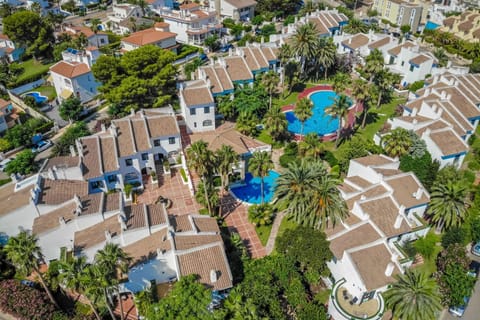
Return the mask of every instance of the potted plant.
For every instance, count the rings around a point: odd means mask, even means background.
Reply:
[[[165,174],[169,175],[171,173],[170,170],[170,164],[168,160],[164,160],[163,165],[163,167]]]

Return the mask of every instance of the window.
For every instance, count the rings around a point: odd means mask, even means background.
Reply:
[[[203,121],[202,125],[204,126],[202,127],[212,126],[212,121],[210,120],[207,120]]]
[[[132,166],[133,164],[133,163],[132,159],[126,159],[125,162],[126,166]]]
[[[194,123],[194,128],[196,128],[197,127],[197,123],[195,121]]]
[[[204,107],[204,113],[206,114],[210,113],[210,107]]]
[[[65,84],[69,85],[70,87],[71,85],[71,81],[69,79],[65,78],[64,79]]]
[[[118,178],[117,179],[117,175],[111,175],[107,177],[107,179],[108,183],[112,183],[117,182]]]
[[[104,186],[103,181],[92,181],[94,182],[90,182],[90,185],[92,189],[99,189],[103,187]]]
[[[169,137],[168,141],[169,139],[169,144],[175,144],[176,142],[176,141],[175,137]]]
[[[143,161],[147,161],[148,159],[148,153],[142,153],[142,155],[141,156]]]
[[[403,60],[401,63],[402,68],[403,67],[405,62]]]
[[[411,65],[410,68],[410,72],[413,72],[414,70],[414,65]]]
[[[196,115],[196,109],[194,108],[190,108],[190,115]]]
[[[156,139],[155,141],[154,139],[154,146],[157,147],[161,146],[160,140],[161,141],[160,139]]]
[[[100,43],[103,44],[105,43],[105,40],[102,38],[100,38]]]

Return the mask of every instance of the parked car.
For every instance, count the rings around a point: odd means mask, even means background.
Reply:
[[[39,142],[32,148],[32,152],[37,153],[41,152],[53,146],[53,143],[50,141],[52,140],[43,140]]]
[[[469,301],[469,297],[464,297],[464,304],[460,306],[452,307],[449,308],[449,312],[453,315],[457,317],[462,317],[464,313]]]
[[[219,51],[224,53],[229,51],[229,49],[233,49],[234,48],[232,44],[227,44],[223,46],[219,49]]]
[[[35,285],[35,282],[34,282],[30,280],[21,280],[21,284],[26,285],[24,286],[32,287],[32,289]]]
[[[472,251],[471,249],[472,254],[477,255],[475,256],[480,256],[480,241],[476,243],[472,246]]]
[[[9,158],[2,160],[0,163],[0,171],[3,172],[4,172],[6,167],[8,164],[9,163],[13,160],[15,159],[13,158]]]

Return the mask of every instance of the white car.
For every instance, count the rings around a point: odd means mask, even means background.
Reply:
[[[49,140],[43,140],[39,142],[32,148],[32,152],[37,153],[41,152],[51,147],[54,144]]]
[[[9,158],[2,160],[0,163],[0,171],[5,171],[5,169],[8,164],[9,163],[13,160],[15,159],[13,158]]]

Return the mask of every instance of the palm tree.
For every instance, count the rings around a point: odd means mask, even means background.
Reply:
[[[297,119],[301,122],[301,128],[300,135],[303,136],[304,122],[308,119],[313,115],[313,105],[312,101],[308,98],[301,98],[297,103],[294,110],[294,114]]]
[[[406,320],[414,320],[421,319],[428,320],[437,318],[438,314],[442,309],[437,285],[434,279],[429,277],[423,272],[407,269],[404,275],[396,275],[397,282],[393,283],[390,289],[383,293],[387,307],[392,309],[395,318]]]
[[[279,83],[279,77],[277,73],[273,71],[269,71],[268,73],[264,74],[261,81],[266,90],[269,95],[269,109],[273,108],[272,107],[272,97],[276,90]]]
[[[86,291],[84,277],[86,271],[89,266],[86,261],[86,258],[82,256],[82,257],[70,259],[66,261],[61,263],[61,272],[59,275],[59,279],[63,285],[72,290],[79,293],[85,293]],[[96,319],[100,320],[101,318],[96,309],[93,303],[88,296],[84,294],[88,304],[92,310],[95,315]]]
[[[3,249],[6,253],[8,258],[16,268],[19,271],[25,275],[29,275],[33,272],[38,278],[49,298],[52,303],[59,309],[59,306],[54,298],[52,293],[39,270],[39,260],[41,260],[43,256],[40,248],[37,244],[38,239],[34,235],[30,234],[25,231],[22,231],[15,237],[10,238],[8,242]]]
[[[282,72],[281,80],[282,88],[284,83],[286,72],[285,67],[288,62],[291,61],[292,57],[292,51],[291,47],[287,44],[281,44],[283,45],[279,48],[278,55],[278,59],[280,62],[280,64]]]
[[[316,62],[321,68],[324,72],[325,79],[327,78],[328,70],[335,63],[336,55],[336,51],[337,49],[331,37],[327,38],[321,37],[318,42],[318,48],[316,54]]]
[[[294,84],[298,80],[299,74],[299,64],[295,61],[289,61],[283,66],[282,71],[284,74],[284,76],[287,81],[287,85],[288,91],[287,90],[288,95],[286,96],[290,95]]]
[[[467,196],[469,194],[466,186],[458,182],[449,181],[445,184],[435,184],[432,188],[430,195],[430,204],[427,212],[432,216],[432,221],[437,224],[438,229],[448,229],[452,227],[460,226],[465,218],[467,209],[470,203]]]
[[[365,72],[369,75],[369,82],[371,83],[378,73],[382,71],[384,67],[384,60],[385,62],[383,55],[381,51],[377,49],[374,49],[365,59],[365,64],[364,68]]]
[[[268,175],[268,172],[274,168],[274,165],[269,152],[260,151],[254,152],[252,156],[249,160],[248,166],[249,170],[253,175],[261,178],[261,203],[264,204],[264,177]]]
[[[212,210],[208,196],[208,191],[206,186],[209,175],[212,171],[213,153],[208,148],[208,144],[202,140],[192,143],[190,147],[187,149],[188,165],[191,168],[198,174],[204,185],[204,193],[208,211],[212,214]]]
[[[354,18],[351,18],[348,23],[344,28],[343,30],[347,33],[354,34],[360,33],[364,33],[368,32],[369,27],[362,21],[358,19]]]
[[[98,49],[99,45],[99,44],[97,36],[99,29],[98,29],[101,24],[101,23],[100,19],[96,18],[94,18],[90,20],[91,26],[91,30],[94,32],[96,40],[96,45]]]
[[[338,146],[340,136],[343,125],[343,121],[347,122],[348,120],[347,118],[349,113],[350,103],[348,96],[344,94],[340,94],[339,96],[334,99],[334,103],[329,107],[325,109],[325,112],[335,119],[338,119],[339,123],[338,125],[336,139],[335,148],[339,147]]]
[[[409,150],[412,143],[411,137],[410,133],[406,130],[402,128],[397,128],[382,137],[382,144],[384,149],[389,156],[394,157],[399,157],[407,154]]]
[[[382,99],[383,95],[382,93],[387,91],[390,90],[393,85],[398,83],[401,81],[401,77],[399,74],[393,73],[387,70],[381,70],[377,75],[375,78],[374,82],[378,89],[378,93],[377,108],[380,106]]]
[[[81,282],[84,289],[85,295],[91,299],[93,304],[98,304],[99,300],[103,298],[103,301],[108,310],[112,320],[116,318],[110,305],[109,300],[108,289],[112,284],[110,277],[98,264],[91,264],[86,266],[81,274]]]
[[[449,60],[447,55],[446,54],[445,49],[444,49],[440,47],[433,50],[433,53],[435,57],[438,61],[438,63],[440,67],[445,67],[447,64]]]
[[[121,315],[121,319],[123,320],[124,318],[123,306],[120,295],[118,276],[118,271],[123,273],[127,273],[129,265],[132,259],[116,244],[112,243],[107,243],[103,249],[98,251],[95,256],[95,262],[104,275],[109,285],[115,285],[117,292],[117,297],[119,301]],[[106,301],[111,315],[113,314],[109,305],[108,301]],[[116,319],[113,316],[112,319]],[[107,289],[105,286],[105,290]]]
[[[287,129],[288,125],[286,118],[285,113],[284,114],[279,106],[275,106],[269,110],[265,115],[264,120],[265,130],[271,135],[274,140],[278,141],[284,134]]]
[[[312,60],[316,56],[318,49],[319,42],[318,31],[317,32],[316,27],[313,23],[309,22],[300,26],[292,37],[291,45],[292,53],[295,56],[300,59],[300,64],[302,73],[306,73],[305,72],[307,61]]]
[[[339,72],[337,72],[334,76],[332,80],[332,86],[334,91],[338,94],[342,93],[350,86],[351,82],[351,76],[345,73]]]
[[[325,150],[324,146],[316,133],[308,133],[304,138],[298,145],[299,154],[305,157],[310,157],[315,159],[319,159],[321,155],[325,152]]]
[[[369,102],[371,95],[372,88],[371,84],[368,83],[360,79],[358,79],[353,82],[352,90],[352,94],[356,101],[356,103],[362,105],[363,109],[362,114],[363,112],[362,122],[361,127],[364,128],[366,123],[366,120],[368,112]]]
[[[238,154],[234,151],[232,147],[227,145],[222,145],[220,149],[216,150],[215,155],[216,172],[220,175],[221,180],[220,201],[219,216],[222,217],[222,206],[221,201],[223,197],[225,190],[229,183],[229,175],[232,173],[233,167],[238,161]]]

